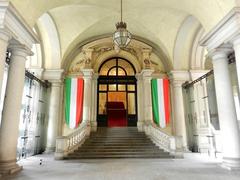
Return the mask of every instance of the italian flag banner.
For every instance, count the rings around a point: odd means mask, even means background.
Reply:
[[[65,119],[68,126],[72,129],[77,128],[81,121],[82,121],[83,109],[83,105],[84,87],[84,80],[81,78],[66,78],[65,81]]]
[[[170,105],[169,80],[167,79],[152,79],[151,83],[152,93],[152,100],[153,114],[154,122],[160,126],[161,128],[165,128],[170,122]]]

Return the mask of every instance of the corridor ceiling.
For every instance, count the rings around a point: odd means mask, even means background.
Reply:
[[[177,41],[184,41],[182,46],[188,51],[190,50],[201,26],[205,33],[212,29],[238,2],[237,0],[123,0],[123,19],[128,25],[128,30],[134,35],[145,39],[150,42],[152,42],[162,49],[166,54],[171,63],[178,68],[188,68],[187,62],[183,63],[182,67],[179,64],[175,58]],[[70,52],[73,45],[93,37],[109,34],[110,36],[115,30],[115,23],[119,21],[120,17],[120,0],[10,0],[31,27],[37,28],[39,19],[44,13],[48,13],[52,19],[56,27],[60,43],[61,55],[62,58]],[[179,38],[182,29],[187,28],[185,35]],[[39,30],[42,38],[45,39],[42,26]],[[191,52],[187,52],[180,59],[186,59]],[[188,17],[192,17],[190,21]]]

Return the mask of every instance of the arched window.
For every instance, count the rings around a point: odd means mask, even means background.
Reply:
[[[134,76],[136,73],[136,71],[134,67],[128,60],[121,58],[114,58],[107,60],[100,66],[99,71],[99,75],[102,76]]]

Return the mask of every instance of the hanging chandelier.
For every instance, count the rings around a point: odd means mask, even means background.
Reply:
[[[130,32],[127,31],[127,25],[126,23],[122,21],[122,0],[121,1],[121,21],[116,24],[116,29],[118,29],[114,32],[113,37],[113,41],[119,48],[123,48],[127,47],[127,46],[131,40],[131,36]]]

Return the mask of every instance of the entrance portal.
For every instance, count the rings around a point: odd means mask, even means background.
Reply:
[[[136,79],[135,77],[136,71],[134,67],[128,60],[121,58],[112,58],[105,61],[100,67],[98,73],[99,73],[98,86],[98,99],[97,118],[98,126],[107,127],[137,126],[137,96]]]

